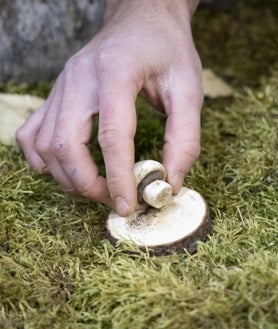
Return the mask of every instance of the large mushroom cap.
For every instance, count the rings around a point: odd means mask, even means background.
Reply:
[[[185,248],[190,253],[196,252],[196,242],[205,239],[210,230],[210,219],[206,202],[200,194],[193,190],[183,187],[178,195],[174,196],[170,204],[160,209],[149,207],[137,210],[134,214],[126,218],[118,216],[114,211],[111,212],[106,223],[110,241],[115,244],[120,240],[131,241],[141,248],[149,248],[154,254],[159,255],[171,254],[177,252],[183,252]]]
[[[208,207],[203,197],[197,191],[183,187],[178,195],[172,196],[171,186],[165,182],[166,178],[166,171],[162,164],[151,160],[137,162],[134,171],[136,179],[138,194],[138,206],[136,211],[129,217],[122,217],[112,210],[106,223],[109,239],[114,246],[120,240],[132,242],[142,249],[148,248],[154,255],[165,255],[186,250],[191,253],[196,251],[197,241],[205,239],[210,230],[211,225]]]

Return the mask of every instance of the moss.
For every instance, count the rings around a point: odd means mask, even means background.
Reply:
[[[238,5],[228,11],[219,11],[208,8],[203,8],[197,12],[193,22],[193,30],[196,44],[202,61],[204,66],[212,68],[219,74],[236,87],[242,88],[242,86],[246,85],[254,87],[258,87],[260,83],[260,77],[264,76],[269,77],[274,67],[278,67],[277,55],[278,43],[278,27],[277,23],[278,7],[278,2],[270,0],[263,1],[257,0],[243,0],[238,2]]]
[[[133,246],[122,244],[116,250],[107,242],[104,229],[104,222],[108,212],[107,207],[82,199],[75,199],[64,194],[51,177],[30,171],[20,151],[15,147],[0,146],[0,328],[120,328],[152,328],[156,329],[205,328],[277,328],[278,318],[278,230],[277,225],[278,199],[277,143],[278,99],[277,95],[278,73],[275,60],[268,57],[272,50],[266,51],[261,46],[259,50],[269,59],[268,71],[261,69],[259,63],[248,58],[246,65],[236,69],[233,63],[242,56],[239,52],[227,52],[228,59],[214,63],[208,48],[208,61],[237,85],[238,93],[234,98],[217,100],[205,100],[202,118],[202,155],[187,177],[185,183],[203,194],[209,203],[213,217],[213,231],[206,243],[199,243],[197,253],[193,255],[183,254],[166,257],[152,257],[140,252],[130,255],[123,253],[127,249],[134,250]],[[161,147],[163,143],[163,118],[152,111],[140,98],[137,103],[138,113],[138,129],[136,137],[137,159],[146,158],[161,159]],[[273,35],[278,23],[273,20],[262,25],[260,38]],[[44,91],[32,89],[37,87],[4,86],[2,90],[30,91],[42,95]],[[273,16],[277,12],[276,3],[268,1],[259,5],[261,12],[271,13],[267,8],[273,7]],[[204,25],[208,9],[201,10],[195,24]],[[250,19],[239,18],[243,30],[251,29]],[[218,12],[214,18],[219,22],[231,14]],[[253,7],[243,2],[240,11],[253,12]],[[100,150],[95,155],[98,165],[103,166]],[[256,74],[250,69],[254,64],[261,73]],[[239,84],[238,75],[242,70],[244,77]],[[91,147],[98,147],[96,142],[92,141]],[[248,2],[257,6],[258,2]],[[239,88],[243,84],[249,88]]]
[[[13,93],[24,94],[29,93],[33,95],[45,98],[47,97],[51,89],[54,84],[54,81],[51,82],[47,81],[40,81],[36,83],[32,84],[23,83],[19,84],[17,84],[12,81],[9,82],[5,84],[0,82],[0,92],[3,93]]]

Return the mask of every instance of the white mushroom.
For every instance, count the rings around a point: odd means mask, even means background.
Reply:
[[[141,161],[136,163],[134,168],[134,172],[136,180],[138,193],[138,205],[145,203],[155,208],[160,208],[170,203],[172,196],[172,189],[170,185],[166,181],[166,171],[163,165],[156,161],[150,160],[145,161]]]
[[[166,170],[159,162],[148,160],[146,161],[141,161],[135,164],[134,173],[136,178],[138,194],[138,206],[134,214],[128,217],[120,217],[116,212],[112,211],[109,215],[106,225],[108,233],[108,237],[112,244],[116,245],[119,240],[125,240],[133,242],[142,249],[149,248],[154,255],[165,255],[186,250],[191,253],[196,251],[197,241],[204,240],[210,230],[211,223],[208,208],[206,202],[200,194],[193,190],[183,187],[179,193],[173,196],[171,187],[166,181]]]

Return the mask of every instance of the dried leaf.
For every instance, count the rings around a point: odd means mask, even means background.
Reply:
[[[204,69],[202,74],[203,86],[205,96],[212,98],[223,97],[231,96],[233,95],[233,91],[232,87],[214,73],[212,70],[208,69]]]
[[[44,99],[34,96],[29,95],[7,94],[0,94],[0,128],[1,126],[0,135],[0,140],[5,144],[15,144],[15,135],[16,131],[25,121],[30,114],[36,109],[41,106],[44,101]]]

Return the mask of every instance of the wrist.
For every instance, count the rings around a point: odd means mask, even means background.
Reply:
[[[105,7],[105,21],[110,20],[118,11],[122,12],[121,8],[126,12],[134,13],[142,10],[146,16],[150,15],[157,16],[160,14],[162,15],[166,12],[174,12],[180,16],[187,16],[186,18],[191,19],[199,3],[199,0],[144,0],[106,0]]]

